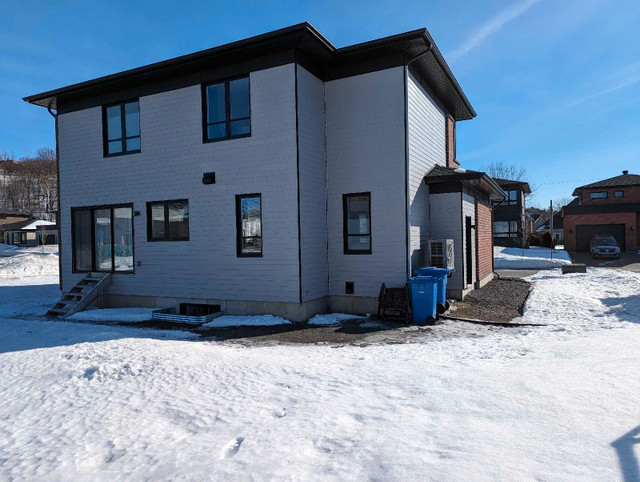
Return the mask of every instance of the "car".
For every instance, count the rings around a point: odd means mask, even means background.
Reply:
[[[592,239],[590,245],[590,252],[593,258],[602,257],[621,258],[621,250],[617,241],[612,235],[595,235]]]

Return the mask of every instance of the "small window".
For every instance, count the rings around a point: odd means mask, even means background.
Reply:
[[[188,200],[172,200],[170,201],[160,201],[147,203],[147,223],[148,241],[189,241],[189,207]]]
[[[343,194],[343,225],[344,247],[344,254],[372,254],[371,232],[370,193]]]
[[[601,191],[603,192],[591,192],[590,195],[590,199],[605,199],[608,197],[608,193],[605,191]]]
[[[621,191],[614,191],[614,197],[617,198],[623,198],[624,196],[624,191],[623,191],[619,190]]]
[[[110,156],[140,152],[141,148],[139,117],[139,102],[137,100],[103,107],[104,156]]]
[[[205,142],[236,138],[251,136],[250,105],[250,90],[249,77],[247,76],[204,86],[203,91],[203,138]]]
[[[505,191],[506,195],[508,195],[504,203],[506,205],[516,205],[518,200],[518,195],[517,190],[509,190]]]
[[[258,257],[262,256],[263,243],[262,238],[261,194],[249,194],[247,195],[236,195],[237,254],[238,257]]]

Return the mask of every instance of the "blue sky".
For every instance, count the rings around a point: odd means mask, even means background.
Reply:
[[[458,157],[464,168],[480,169],[489,162],[498,161],[525,167],[536,190],[533,204],[548,204],[549,199],[568,197],[577,185],[619,174],[624,168],[640,174],[640,2],[636,0],[512,0],[480,1],[358,1],[302,2],[239,1],[69,2],[62,1],[18,2],[3,5],[3,20],[0,26],[0,149],[19,157],[34,153],[38,147],[54,147],[54,123],[46,110],[22,102],[24,96],[233,41],[303,21],[309,21],[338,47],[427,26],[479,116],[458,124]]]

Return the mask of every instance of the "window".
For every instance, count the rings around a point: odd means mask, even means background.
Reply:
[[[603,192],[591,192],[590,195],[590,199],[605,199],[608,197],[608,193],[605,191],[601,191]]]
[[[250,91],[249,76],[233,79],[204,86],[203,91],[203,138],[205,142],[236,138],[251,136],[250,107]]]
[[[518,221],[495,221],[493,224],[493,229],[494,237],[510,237],[514,238],[519,237],[518,228]]]
[[[504,192],[507,194],[507,197],[504,204],[507,205],[516,205],[518,200],[518,194],[517,190],[508,190]]]
[[[110,156],[140,152],[141,146],[139,119],[139,101],[132,101],[103,107],[104,156]]]
[[[623,191],[619,190],[621,191],[614,191],[614,197],[617,198],[623,198],[624,196],[624,191]]]
[[[12,244],[26,244],[27,240],[26,237],[27,233],[25,232],[13,232],[12,235]]]
[[[173,200],[147,203],[147,213],[148,241],[189,241],[189,209],[188,200]]]
[[[262,256],[262,247],[263,249],[262,234],[261,194],[249,194],[245,195],[236,195],[236,215],[237,237],[237,257],[258,257]]]
[[[86,208],[72,208],[72,218],[73,272],[119,272],[130,273],[134,271],[133,247],[133,205],[117,205]]]
[[[343,226],[344,248],[344,254],[372,254],[371,237],[371,216],[370,193],[343,194]]]

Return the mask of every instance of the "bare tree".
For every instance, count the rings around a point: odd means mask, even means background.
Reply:
[[[493,178],[505,179],[515,181],[527,182],[527,173],[526,169],[499,161],[495,162],[492,162],[486,165],[483,169]]]
[[[568,197],[563,197],[553,201],[553,207],[554,211],[559,212],[560,212],[562,208],[566,206],[571,202],[573,201],[573,199]]]

